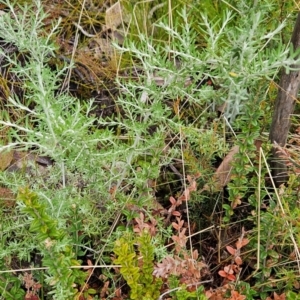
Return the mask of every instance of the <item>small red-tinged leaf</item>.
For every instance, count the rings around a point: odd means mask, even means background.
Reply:
[[[187,179],[190,185],[189,185],[188,189],[190,192],[198,190],[197,189],[197,185],[195,179],[191,178],[193,177],[189,175],[187,175]]]
[[[226,278],[231,281],[235,281],[236,280],[236,276],[232,274],[228,274]]]
[[[226,273],[225,271],[221,270],[217,273],[220,275],[220,276],[225,278],[231,281],[234,281],[236,279],[235,275]]]
[[[137,227],[133,227],[135,228],[133,229],[135,233],[141,233],[141,229]]]
[[[111,187],[109,191],[110,195],[111,195],[110,198],[113,199],[115,198],[116,193],[117,189],[117,185],[112,187]]]
[[[178,201],[182,201],[180,202],[185,201],[186,201],[185,191],[178,199]]]
[[[207,290],[206,292],[205,290],[205,295],[207,299],[209,299],[214,296],[214,293],[216,293],[211,290]]]
[[[234,300],[245,300],[246,298],[246,296],[245,295],[241,295],[239,292],[235,291],[231,291],[231,298],[229,299]]]
[[[286,298],[285,294],[284,293],[280,295],[278,295],[275,291],[274,294],[274,300],[285,300]]]
[[[198,179],[201,175],[201,173],[199,172],[195,174],[194,177],[196,179]]]
[[[179,228],[182,228],[184,224],[184,220],[182,220],[178,217],[176,217],[177,225],[178,223]]]
[[[172,214],[174,216],[180,217],[181,215],[182,214],[178,211],[173,211]]]
[[[237,274],[240,272],[240,269],[238,265],[234,264],[232,264],[232,269],[236,275]]]
[[[180,230],[178,229],[180,228],[178,224],[174,222],[172,222],[173,229],[174,227],[176,230]]]
[[[236,245],[237,249],[241,249],[241,248],[249,243],[249,239],[245,238],[244,237],[241,241],[240,238],[236,243]]]
[[[173,206],[174,205],[176,204],[176,199],[175,198],[171,196],[169,199],[169,200]]]
[[[299,289],[300,288],[300,284],[299,281],[295,280],[293,283],[293,285],[295,289]]]
[[[183,193],[178,199],[178,200],[183,201],[188,201],[190,198],[190,192],[188,188],[183,192]]]
[[[235,255],[236,251],[236,249],[234,249],[234,248],[230,246],[226,246],[227,251],[232,255]]]
[[[108,296],[109,281],[106,281],[104,284],[103,288],[101,290],[100,295],[101,299],[105,298],[106,296],[107,294]]]
[[[171,237],[174,242],[175,243],[179,243],[180,242],[180,238],[178,236],[174,235]]]
[[[228,274],[223,270],[220,270],[218,273],[220,276],[226,278]]]
[[[87,264],[88,266],[83,267],[83,269],[88,270],[90,270],[93,266],[93,265],[92,261],[88,259],[87,262]],[[88,267],[89,265],[91,267]]]
[[[89,259],[87,259],[87,263],[89,266],[93,266],[93,264],[91,260]]]
[[[237,257],[236,256],[234,260],[235,262],[238,266],[242,265],[242,263],[243,263],[241,258],[238,256]]]
[[[25,299],[28,300],[39,300],[39,297],[36,295],[32,295],[26,294]]]
[[[195,249],[192,254],[192,258],[195,260],[197,260],[199,256],[198,250],[196,249]]]
[[[234,272],[232,266],[233,265],[229,265],[224,267],[224,271],[228,274],[233,274]]]
[[[190,184],[189,189],[190,192],[197,191],[197,186],[196,181],[194,181]]]
[[[173,204],[168,210],[168,214],[170,214],[175,210],[175,206]]]

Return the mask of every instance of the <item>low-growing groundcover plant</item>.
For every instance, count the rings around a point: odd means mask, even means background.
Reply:
[[[289,186],[274,192],[266,180],[268,171],[264,155],[269,150],[265,138],[271,111],[270,102],[276,91],[274,83],[279,68],[295,64],[296,57],[285,43],[285,26],[294,18],[287,16],[279,23],[275,17],[279,3],[269,0],[259,4],[246,1],[221,2],[222,9],[206,0],[200,4],[169,1],[160,6],[156,3],[134,3],[133,7],[123,4],[127,10],[124,25],[128,30],[124,43],[113,43],[122,67],[114,81],[120,92],[114,101],[117,108],[115,115],[100,117],[95,114],[95,100],[82,100],[61,89],[69,71],[76,70],[76,64],[61,64],[53,67],[51,59],[58,53],[57,37],[61,24],[60,20],[53,23],[53,28],[47,31],[45,27],[51,13],[41,1],[19,5],[8,1],[0,1],[5,7],[0,17],[1,59],[1,80],[8,89],[2,99],[0,124],[4,136],[0,151],[2,161],[9,160],[8,166],[1,165],[1,206],[0,289],[2,299],[260,299],[297,299],[299,270],[297,263],[299,239],[296,176],[291,176]],[[135,17],[138,12],[145,13],[153,31],[152,35],[140,25],[141,19]],[[216,169],[225,156],[230,162],[231,171]],[[18,82],[22,93],[10,87],[9,77]],[[263,150],[256,151],[257,139],[264,140]],[[236,156],[227,156],[233,146],[239,146]],[[42,158],[48,158],[48,163],[41,164]]]

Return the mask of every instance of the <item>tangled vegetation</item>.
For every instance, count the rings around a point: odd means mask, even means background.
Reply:
[[[299,129],[297,107],[294,115],[287,145],[280,150],[288,165],[289,181],[279,187],[275,187],[268,163],[271,145],[268,139],[275,98],[278,93],[279,70],[289,70],[300,62],[297,54],[289,44],[299,5],[293,0],[169,1],[72,1],[18,1],[0,0],[0,95],[1,99],[0,130],[1,134],[0,157],[0,291],[1,299],[144,299],[176,299],[180,300],[197,299],[299,299],[299,242],[300,238],[299,215]]]

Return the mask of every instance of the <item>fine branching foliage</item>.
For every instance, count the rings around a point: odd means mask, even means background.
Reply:
[[[299,253],[298,163],[299,127],[296,120],[288,148],[278,149],[289,162],[290,182],[278,190],[274,187],[267,160],[270,147],[267,139],[280,69],[290,70],[299,61],[298,53],[291,50],[288,42],[297,7],[296,2],[271,0],[255,1],[179,1],[92,1],[67,1],[56,6],[39,0],[14,2],[0,0],[0,131],[2,137],[0,147],[0,299],[161,299],[286,299],[298,299]],[[103,54],[91,53],[92,45],[98,44]],[[64,32],[64,28],[73,28],[74,32]]]

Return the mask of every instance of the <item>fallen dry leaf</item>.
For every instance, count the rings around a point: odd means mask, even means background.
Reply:
[[[109,29],[114,30],[122,23],[123,15],[120,1],[118,1],[109,8],[106,11],[105,17],[105,21],[106,29]]]
[[[4,187],[0,187],[0,207],[9,208],[13,207],[15,205],[16,201],[16,196],[13,192],[13,191],[9,189]]]
[[[9,151],[4,151],[0,153],[0,171],[4,171],[11,163],[13,159],[14,151],[15,150],[11,150]]]
[[[234,146],[225,157],[213,176],[216,186],[214,187],[218,190],[219,190],[223,189],[229,182],[231,178],[231,170],[232,166],[231,165],[234,159],[234,155],[238,153],[239,149],[239,146]]]

